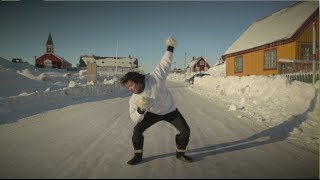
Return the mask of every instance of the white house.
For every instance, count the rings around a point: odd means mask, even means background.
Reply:
[[[86,55],[82,55],[84,56],[80,56],[79,67],[86,67],[89,62],[91,63],[95,63],[97,66],[97,70],[99,71],[116,72],[114,71],[120,72],[139,71],[138,59],[130,56],[128,57],[109,57],[93,56],[95,55],[90,56]]]

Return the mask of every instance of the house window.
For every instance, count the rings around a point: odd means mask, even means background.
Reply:
[[[200,65],[204,65],[204,61],[200,61]]]
[[[272,69],[276,68],[276,49],[271,50],[265,51],[264,56],[264,69]]]
[[[313,48],[312,45],[310,45],[304,44],[300,46],[300,59],[303,60],[313,60],[313,55],[312,57],[313,52]],[[316,49],[316,53],[318,49],[318,48],[317,46]],[[316,58],[317,60],[317,57]]]
[[[241,57],[236,57],[235,60],[235,68],[234,66],[235,72],[242,72],[243,70],[243,58]]]

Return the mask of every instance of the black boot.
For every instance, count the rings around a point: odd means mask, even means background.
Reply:
[[[142,161],[142,153],[135,153],[134,157],[132,159],[127,162],[127,164],[131,165],[135,165]]]
[[[176,158],[185,162],[191,163],[192,161],[193,163],[193,159],[190,157],[186,156],[184,152],[176,152]]]

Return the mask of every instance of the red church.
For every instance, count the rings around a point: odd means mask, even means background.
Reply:
[[[63,58],[55,54],[54,53],[54,47],[51,35],[51,33],[49,33],[49,36],[46,45],[46,53],[35,59],[35,63],[36,67],[43,68],[47,67],[52,68],[65,69],[72,66],[73,65]]]

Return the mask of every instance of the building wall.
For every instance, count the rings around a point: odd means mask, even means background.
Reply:
[[[307,27],[306,29],[301,35],[298,39],[297,41],[300,42],[312,42],[313,30],[313,26],[312,21]],[[316,23],[316,41],[318,45],[319,42],[319,16],[318,16],[315,21]]]
[[[298,55],[296,51],[297,42],[293,42],[281,45],[280,45],[273,47],[263,49],[256,51],[246,53],[235,56],[227,57],[226,60],[226,74],[227,76],[231,76],[235,75],[236,76],[257,75],[267,75],[278,74],[278,67],[277,65],[275,69],[264,69],[264,55],[265,51],[269,50],[276,49],[276,56],[277,62],[281,59],[294,59]],[[235,66],[235,58],[239,56],[242,56],[243,60],[243,71],[239,73],[236,73],[234,68]]]
[[[207,71],[210,67],[208,63],[203,59],[201,59],[193,66],[192,71],[193,72]],[[203,62],[203,65],[201,65],[201,62]]]
[[[308,26],[304,32],[302,33],[300,37],[298,37],[297,42],[298,43],[296,49],[297,47],[297,55],[296,59],[300,59],[299,53],[300,55],[300,49],[301,45],[306,44],[312,45],[313,35],[313,20]],[[319,17],[318,15],[315,21],[316,23],[316,46],[318,50],[319,48]],[[317,54],[317,59],[319,59],[319,50]]]
[[[232,76],[261,75],[265,75],[278,74],[278,63],[277,64],[276,69],[264,70],[263,66],[264,60],[264,51],[272,49],[276,49],[277,62],[281,59],[300,59],[300,48],[302,44],[311,44],[312,46],[312,42],[313,30],[312,21],[302,33],[295,41],[280,45],[280,44],[273,47],[266,48],[259,50],[242,54],[236,56],[226,57],[226,76]],[[243,71],[240,73],[235,73],[234,68],[235,58],[242,55],[243,61]],[[319,48],[319,16],[315,19],[316,25],[316,44]],[[317,59],[319,59],[319,51],[317,51]]]
[[[280,42],[283,44],[277,43],[279,44],[273,44],[268,47],[266,46],[262,49],[253,51],[253,50],[245,52],[241,54],[238,54],[234,56],[226,56],[226,75],[229,76],[237,75],[235,76],[254,75],[263,75],[278,74],[279,64],[279,59],[301,59],[300,54],[301,54],[300,50],[302,45],[312,45],[313,35],[313,22],[316,22],[316,59],[319,60],[320,53],[319,48],[319,10],[317,10],[303,25],[301,29],[304,32],[296,32],[298,35],[298,37],[294,37],[295,39]],[[276,53],[277,65],[275,69],[269,70],[263,70],[264,56],[264,52],[270,49],[276,49]],[[242,55],[243,61],[243,71],[239,73],[234,73],[235,59],[235,58]]]
[[[98,67],[107,67],[105,68],[111,67],[115,68],[117,64],[118,68],[132,68],[130,69],[138,68],[138,59],[136,58],[119,58],[117,63],[116,64],[116,59],[111,57],[106,58],[102,57],[103,58],[91,56],[82,56],[84,57],[80,57],[79,64],[80,67],[86,67],[87,63],[89,62],[97,64]],[[99,68],[102,69],[104,68]]]
[[[117,72],[127,72],[134,71],[138,71],[138,68],[121,67],[118,67],[116,70],[116,67],[111,66],[105,67],[107,66],[101,67],[98,66],[97,69],[97,71],[113,72],[115,72],[117,69]]]
[[[43,68],[44,68],[44,61],[47,60],[47,59],[52,61],[52,68],[67,68],[73,66],[69,63],[65,62],[63,62],[57,57],[52,54],[44,54],[44,55],[36,59],[35,65],[38,67]]]

